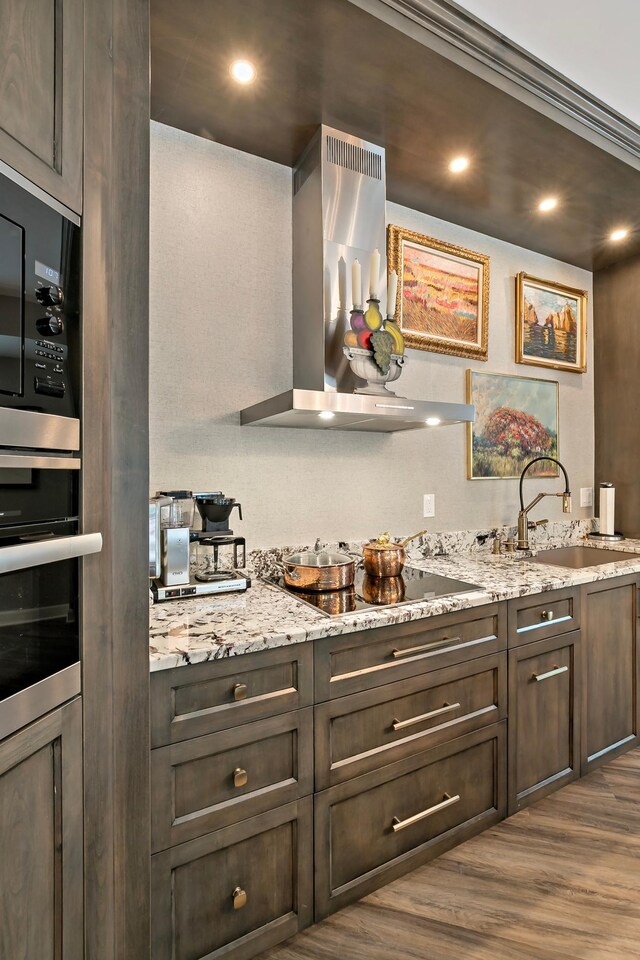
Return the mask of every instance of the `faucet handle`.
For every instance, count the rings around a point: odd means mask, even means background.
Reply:
[[[528,521],[528,530],[532,530],[539,526],[547,525],[549,521],[548,519],[542,519],[535,521]]]

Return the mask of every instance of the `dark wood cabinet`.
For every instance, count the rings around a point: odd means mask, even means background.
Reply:
[[[309,708],[247,724],[231,729],[154,749],[151,754],[152,828],[152,848],[155,852],[313,793],[313,709]]]
[[[580,632],[573,632],[516,647],[509,652],[509,814],[515,812],[580,775]]]
[[[171,848],[152,856],[152,960],[212,960],[232,956],[236,960],[246,960],[309,924],[312,919],[312,798],[308,797],[232,826]]]
[[[397,624],[156,673],[151,678],[153,822],[152,897],[154,960],[246,960],[313,921],[336,911],[574,779],[591,766],[637,742],[637,629],[639,577],[633,575],[511,600],[418,621]]]
[[[581,622],[581,606],[580,589],[576,587],[547,592],[541,596],[540,594],[515,599],[508,601],[508,612],[509,634],[508,644],[509,648],[580,629]]]
[[[311,644],[296,644],[258,653],[252,653],[194,665],[188,669],[181,667],[151,673],[151,746],[155,747],[204,735],[252,721],[297,709],[313,704],[313,649]]]
[[[4,0],[0,5],[0,158],[22,175],[77,212],[81,213],[81,192],[83,109],[83,0]]]
[[[322,917],[357,899],[498,821],[506,814],[506,788],[505,725],[501,722],[339,785],[315,796],[316,919]]]
[[[0,957],[15,960],[83,960],[83,867],[81,700],[77,698],[0,743]]]
[[[582,773],[633,747],[638,741],[638,595],[640,579],[636,575],[591,583],[583,586],[584,654],[584,674],[582,744]]]
[[[507,660],[504,651],[440,670],[429,671],[420,675],[356,694],[331,700],[316,706],[314,715],[316,790],[321,790],[434,746],[505,718],[507,713]]]
[[[314,678],[316,703],[358,692],[507,649],[505,604],[491,604],[477,608],[406,623],[372,629],[337,637],[328,637],[314,643]]]

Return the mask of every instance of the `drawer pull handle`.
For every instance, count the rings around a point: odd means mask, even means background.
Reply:
[[[246,906],[248,899],[246,891],[239,886],[237,886],[232,893],[233,906],[234,910],[240,910]]]
[[[543,681],[558,675],[568,672],[569,667],[566,665],[560,667],[556,666],[551,670],[541,674],[532,674],[531,680],[538,682]]]
[[[541,613],[541,619],[544,621],[552,621],[554,618],[553,610],[543,610]]]
[[[248,776],[246,770],[240,767],[236,767],[233,772],[233,779],[234,787],[238,788],[243,787],[247,784],[248,780]]]
[[[437,641],[422,645],[403,649],[402,650],[394,649],[392,651],[392,656],[396,659],[411,656],[435,648],[450,644],[461,643],[461,637],[448,637]]]
[[[393,832],[398,832],[451,806],[460,801],[460,795],[456,795],[452,796],[447,793],[445,793],[441,802],[415,815],[404,820],[400,820],[396,817],[393,818],[392,825]]]
[[[461,704],[457,703],[451,704],[445,703],[442,707],[406,720],[401,721],[394,717],[392,723],[392,729],[396,731],[421,722],[456,710],[460,708]]]
[[[246,699],[247,695],[247,685],[242,683],[236,683],[234,686],[232,691],[234,700],[239,701]]]

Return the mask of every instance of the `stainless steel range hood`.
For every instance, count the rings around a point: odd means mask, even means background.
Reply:
[[[353,393],[361,383],[353,374],[341,348],[349,325],[351,263],[357,258],[361,262],[366,297],[371,249],[377,247],[381,255],[378,288],[382,305],[386,304],[386,202],[385,149],[326,126],[321,126],[295,167],[293,185],[293,389],[241,411],[241,424],[253,425],[389,432],[474,420],[474,409],[471,405],[407,399],[387,389],[377,394]],[[402,391],[402,377],[393,385]]]
[[[293,389],[241,411],[241,421],[243,425],[255,424],[278,427],[295,427],[336,430],[351,430],[373,432],[391,432],[470,421],[474,420],[474,407],[466,404],[443,403],[434,401],[414,401],[391,396],[387,398],[377,395],[349,394],[336,392]]]

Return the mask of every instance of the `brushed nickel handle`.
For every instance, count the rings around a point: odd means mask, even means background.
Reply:
[[[247,685],[243,683],[236,683],[234,686],[232,691],[234,700],[239,701],[246,699],[247,695]]]
[[[240,767],[236,767],[233,772],[233,779],[234,787],[238,788],[243,787],[247,784],[248,778],[247,771]]]
[[[556,666],[551,670],[541,674],[532,674],[531,680],[539,682],[542,681],[569,671],[569,667],[566,665],[560,667]]]
[[[449,637],[433,642],[400,650],[396,649],[392,649],[392,656],[396,659],[406,657],[438,647],[446,644],[461,643],[461,637]]]
[[[233,910],[240,910],[246,906],[248,899],[246,891],[239,886],[238,886],[232,891]]]
[[[461,704],[457,703],[451,704],[445,703],[442,707],[420,715],[401,721],[394,717],[392,723],[392,729],[396,731],[432,718],[454,711],[460,708]]]
[[[441,802],[415,815],[404,820],[394,817],[392,823],[392,828],[394,832],[398,832],[451,806],[461,800],[460,795],[456,795],[452,796],[447,793],[445,793]]]
[[[552,621],[554,618],[553,610],[543,610],[541,613],[541,619],[545,621]]]

